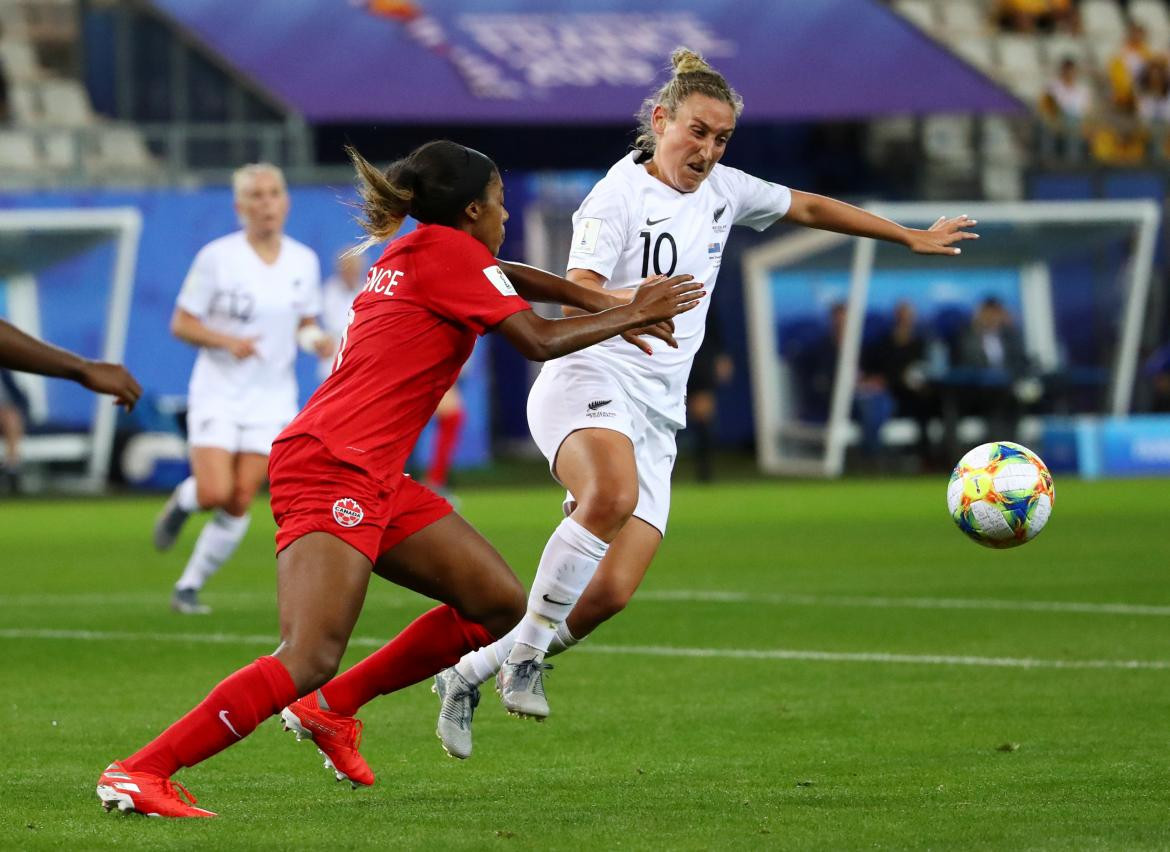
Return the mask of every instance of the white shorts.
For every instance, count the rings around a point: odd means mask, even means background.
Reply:
[[[242,423],[220,412],[191,408],[187,413],[188,442],[191,447],[211,447],[223,449],[231,453],[253,453],[267,456],[275,439],[288,424],[288,420]]]
[[[676,456],[676,440],[677,424],[639,405],[628,393],[617,374],[602,366],[578,363],[559,367],[542,369],[530,391],[527,412],[531,434],[554,473],[556,455],[563,441],[572,433],[581,429],[600,428],[612,430],[627,436],[633,444],[639,484],[639,495],[634,515],[665,534],[669,512],[671,474]],[[574,499],[571,493],[567,493],[566,506]]]

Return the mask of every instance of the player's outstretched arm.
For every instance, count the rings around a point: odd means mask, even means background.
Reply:
[[[43,342],[21,331],[6,321],[0,320],[0,367],[47,376],[70,379],[95,392],[114,395],[119,405],[130,411],[142,394],[141,386],[122,365],[88,360],[72,352]]]
[[[844,234],[879,239],[904,245],[915,253],[957,255],[961,250],[953,244],[963,240],[977,239],[979,235],[966,230],[978,223],[964,215],[952,218],[942,217],[928,229],[908,228],[890,220],[849,204],[824,196],[793,190],[790,209],[783,218],[787,222]]]
[[[542,318],[530,310],[513,314],[496,327],[526,358],[536,361],[544,361],[574,352],[626,331],[666,320],[696,307],[705,295],[702,283],[694,282],[688,274],[642,286],[627,304],[597,313],[551,320]]]
[[[580,309],[589,313],[597,313],[620,305],[629,300],[616,297],[600,288],[585,285],[532,266],[515,262],[497,261],[513,284],[519,295],[529,301],[557,304]]]

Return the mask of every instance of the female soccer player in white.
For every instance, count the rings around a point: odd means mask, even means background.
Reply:
[[[610,340],[546,364],[532,388],[527,409],[532,433],[555,478],[568,489],[565,517],[544,549],[524,619],[507,637],[462,659],[436,677],[435,690],[443,700],[437,732],[449,754],[464,758],[471,753],[471,716],[478,699],[478,686],[498,671],[497,689],[508,712],[543,719],[549,712],[542,684],[543,656],[568,648],[625,607],[643,578],[666,531],[676,431],[685,425],[685,390],[690,366],[703,338],[708,299],[698,309],[676,319],[677,348],[656,350],[651,358],[620,340]],[[788,189],[719,164],[743,106],[724,78],[693,51],[678,48],[672,56],[673,77],[643,104],[635,150],[621,159],[593,189],[575,213],[567,277],[575,282],[609,290],[628,288],[654,274],[689,273],[709,289],[714,287],[731,224],[762,230],[780,219],[805,226],[899,243],[920,254],[959,254],[956,242],[977,236],[964,229],[975,223],[965,217],[941,219],[928,230],[911,229],[833,199]]]
[[[197,255],[180,292],[171,325],[173,335],[200,348],[189,384],[187,423],[192,474],[174,490],[154,524],[154,544],[159,551],[171,548],[188,516],[198,510],[215,510],[200,534],[188,562],[174,589],[171,608],[182,614],[201,614],[211,611],[197,599],[199,590],[237,548],[249,525],[249,506],[265,479],[271,442],[298,412],[298,394],[294,366],[297,348],[322,357],[333,351],[333,342],[316,324],[321,305],[319,260],[311,249],[282,233],[290,204],[283,173],[271,164],[246,164],[233,174],[234,205],[243,229],[208,243]]]

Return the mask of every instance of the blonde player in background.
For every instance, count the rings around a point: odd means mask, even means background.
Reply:
[[[448,754],[465,759],[471,752],[471,722],[480,684],[498,672],[496,688],[506,709],[514,715],[544,719],[549,712],[542,681],[545,655],[567,649],[625,607],[648,569],[666,531],[676,432],[685,425],[685,390],[692,361],[703,340],[709,298],[698,309],[675,319],[677,348],[659,349],[650,357],[620,341],[607,341],[545,364],[529,395],[528,414],[531,431],[555,478],[567,488],[566,515],[543,551],[525,617],[510,634],[437,675],[434,688],[442,701],[437,731]],[[974,238],[969,218],[940,219],[928,231],[908,228],[836,200],[786,188],[719,164],[742,109],[742,100],[719,73],[694,52],[680,48],[672,54],[673,77],[643,104],[635,150],[623,157],[593,189],[575,214],[567,277],[577,283],[604,290],[628,290],[653,275],[691,274],[710,290],[715,284],[731,224],[763,230],[779,219],[804,226],[899,243],[917,253],[955,255],[957,241]]]
[[[294,364],[298,348],[322,358],[333,353],[333,342],[315,322],[321,306],[319,261],[312,250],[283,233],[290,204],[283,173],[271,164],[246,164],[233,175],[234,206],[243,229],[210,242],[197,255],[179,294],[171,326],[174,336],[199,348],[189,387],[187,423],[192,474],[175,489],[156,520],[153,537],[157,550],[171,549],[188,515],[201,509],[215,512],[200,533],[186,566],[174,588],[172,610],[185,614],[204,614],[211,610],[197,599],[204,584],[235,551],[249,526],[249,506],[265,479],[271,442],[299,411]]]

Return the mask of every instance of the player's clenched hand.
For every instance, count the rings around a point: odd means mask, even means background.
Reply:
[[[961,250],[953,244],[963,240],[978,239],[979,235],[968,230],[978,223],[974,220],[964,215],[952,218],[940,217],[928,230],[910,229],[907,245],[914,253],[925,254],[960,254]]]
[[[680,275],[668,279],[642,285],[635,294],[631,304],[639,316],[644,319],[647,326],[667,320],[679,314],[690,310],[697,306],[705,293],[702,283],[694,281],[691,275]]]
[[[124,407],[130,412],[142,394],[142,388],[132,375],[122,365],[104,362],[87,362],[81,369],[78,382],[88,389],[98,393],[114,395],[117,404]]]
[[[242,360],[257,354],[257,349],[255,344],[258,338],[233,338],[226,347],[231,354],[237,359]]]

